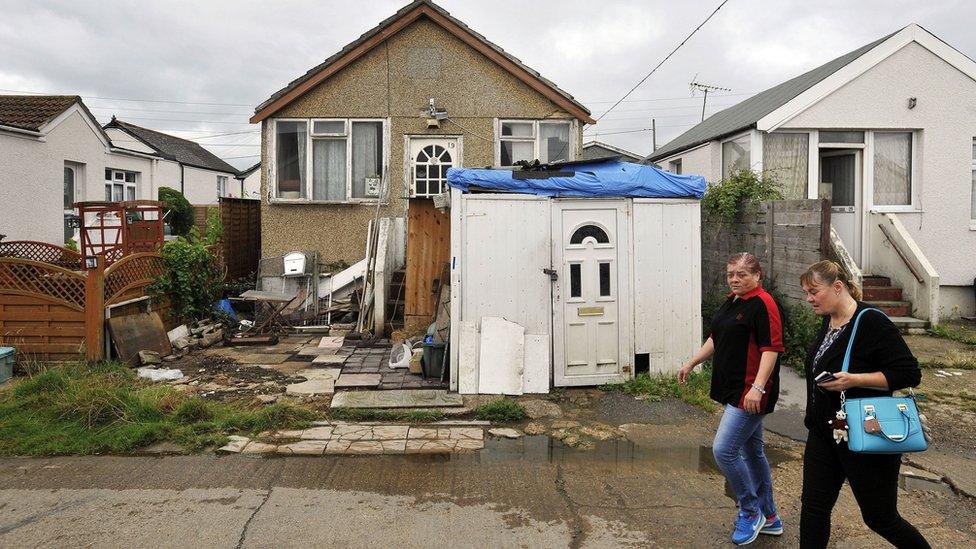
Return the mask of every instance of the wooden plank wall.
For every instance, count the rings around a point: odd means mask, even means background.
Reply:
[[[702,240],[703,256],[702,275],[703,295],[707,301],[720,298],[727,290],[725,279],[725,263],[730,255],[739,252],[750,252],[757,256],[766,272],[767,278],[766,287],[772,286],[788,299],[798,302],[803,300],[803,292],[798,280],[807,267],[827,256],[822,248],[830,229],[829,202],[818,199],[765,201],[732,224],[703,215],[702,224]]]
[[[207,227],[207,213],[210,206],[202,205],[193,205],[193,221],[201,236],[205,236]]]
[[[438,283],[446,271],[450,260],[450,213],[437,211],[430,199],[411,199],[409,203],[407,222],[407,237],[405,294],[405,326],[409,329],[418,326],[426,327],[433,319],[436,313],[436,303]]]
[[[27,295],[0,292],[0,345],[17,347],[17,361],[29,360],[50,361],[74,360],[84,356],[85,348],[85,315],[83,310],[52,299],[47,299],[38,295]]]
[[[223,228],[222,242],[223,248],[223,259],[227,269],[227,280],[231,281],[245,277],[253,278],[258,269],[260,254],[261,221],[260,212],[260,200],[229,198],[220,198],[220,211]]]

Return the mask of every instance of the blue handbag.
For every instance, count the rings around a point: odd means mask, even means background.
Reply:
[[[920,417],[913,392],[909,391],[909,396],[905,397],[883,396],[847,399],[841,391],[841,408],[845,412],[848,428],[848,447],[852,452],[871,454],[897,454],[923,451],[927,449],[927,443],[922,427]],[[860,312],[855,319],[850,339],[844,357],[841,371],[848,372],[853,344],[861,317],[869,311],[875,311],[880,314],[885,315],[880,309],[868,308]]]

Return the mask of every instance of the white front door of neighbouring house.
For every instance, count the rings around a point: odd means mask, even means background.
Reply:
[[[861,229],[863,213],[862,196],[861,158],[862,151],[858,149],[826,150],[820,151],[820,180],[822,187],[829,184],[831,200],[831,224],[856,263],[861,266],[862,256],[861,250],[862,246]]]
[[[438,195],[447,189],[447,170],[451,167],[461,167],[460,139],[456,137],[439,137],[435,138],[421,137],[408,137],[409,141],[408,152],[409,171],[411,178],[410,196],[420,198]]]
[[[558,275],[553,290],[554,339],[553,344],[554,384],[558,386],[595,385],[624,380],[631,361],[627,357],[630,333],[626,328],[629,316],[626,306],[626,297],[629,292],[628,230],[625,201],[553,200],[552,220],[553,267]]]

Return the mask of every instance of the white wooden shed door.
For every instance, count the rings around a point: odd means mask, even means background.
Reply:
[[[554,331],[554,384],[558,386],[593,385],[620,380],[622,376],[621,345],[622,323],[620,301],[622,295],[626,296],[627,264],[627,228],[620,222],[622,204],[618,202],[553,201],[553,258],[558,277],[553,293]]]

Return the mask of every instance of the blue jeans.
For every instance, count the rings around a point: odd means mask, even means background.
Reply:
[[[751,516],[761,512],[766,516],[776,515],[776,507],[773,498],[770,468],[764,452],[763,427],[763,414],[752,414],[727,403],[713,442],[713,451],[717,464],[724,474],[737,498],[740,511]]]

